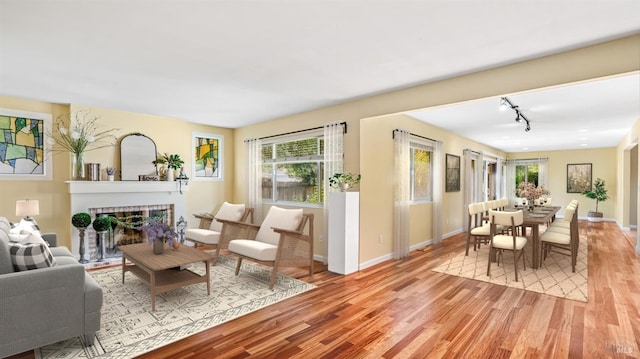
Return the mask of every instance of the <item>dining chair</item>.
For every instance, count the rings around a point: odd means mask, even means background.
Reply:
[[[200,245],[215,248],[216,252],[212,264],[216,265],[219,254],[221,249],[227,249],[229,240],[238,234],[234,233],[237,228],[226,226],[219,220],[223,219],[244,222],[248,220],[253,224],[253,208],[245,208],[245,204],[232,204],[225,201],[214,216],[201,214],[194,214],[194,217],[200,219],[199,228],[190,228],[185,231],[185,239],[193,242],[196,246]]]
[[[523,266],[523,270],[526,270],[526,255],[524,249],[527,242],[526,237],[516,235],[516,228],[522,225],[524,220],[524,215],[522,209],[514,212],[495,211],[491,210],[489,215],[491,226],[491,231],[490,250],[487,271],[487,276],[490,276],[491,263],[495,257],[498,265],[504,251],[513,251],[515,278],[518,282],[518,269],[517,262],[522,256]],[[510,228],[510,234],[502,234],[496,230],[497,226],[502,226]]]
[[[547,256],[552,252],[570,256],[572,268],[572,272],[575,272],[575,268],[577,261],[577,254],[579,246],[579,236],[577,212],[575,208],[568,207],[565,211],[563,221],[564,222],[570,222],[570,229],[558,226],[548,228],[540,237],[541,250],[540,255],[540,263],[543,263]]]
[[[481,243],[488,243],[490,238],[490,226],[488,223],[484,223],[483,219],[485,215],[485,205],[481,202],[468,204],[468,219],[466,243],[466,250],[465,255],[469,255],[469,250],[471,238],[473,238],[474,244],[474,251],[478,249]]]
[[[224,220],[220,220],[225,224],[245,230],[246,237],[229,240],[228,252],[237,258],[235,276],[239,274],[241,268],[242,260],[246,259],[272,267],[269,285],[270,290],[274,286],[278,268],[282,266],[309,266],[309,275],[313,275],[313,214],[305,214],[302,209],[288,209],[272,206],[269,210],[261,225]]]

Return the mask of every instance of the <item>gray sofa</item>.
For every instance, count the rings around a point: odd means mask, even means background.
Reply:
[[[103,301],[102,289],[77,261],[66,247],[56,247],[56,236],[51,234],[41,236],[50,244],[50,249],[55,259],[55,265],[50,267],[24,271],[14,271],[8,243],[9,239],[6,218],[0,216],[0,358],[23,352],[73,337],[83,336],[87,345],[93,345],[96,331],[100,330],[100,311]]]

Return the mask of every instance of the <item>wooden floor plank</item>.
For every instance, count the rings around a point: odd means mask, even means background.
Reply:
[[[246,357],[277,358],[583,358],[640,358],[640,260],[633,245],[614,222],[595,223],[580,221],[580,234],[587,237],[589,261],[589,303],[584,303],[438,273],[431,271],[446,259],[464,250],[465,236],[461,234],[445,239],[443,244],[429,246],[423,251],[413,251],[407,259],[389,260],[346,277],[328,272],[321,266],[312,277],[302,268],[284,269],[288,275],[315,284],[318,288],[223,324],[141,356],[145,358],[169,357],[182,358],[242,358]],[[31,352],[14,358],[27,359],[34,358]],[[616,353],[617,349],[631,352]]]

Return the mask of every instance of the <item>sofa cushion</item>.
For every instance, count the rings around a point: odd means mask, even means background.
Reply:
[[[13,227],[10,231],[11,233],[18,234],[23,233],[23,231],[33,233],[38,233],[38,235],[40,235],[40,231],[39,227],[35,221],[28,221],[23,219]]]
[[[9,242],[9,249],[13,266],[15,271],[23,271],[50,267],[55,265],[55,260],[48,248],[46,244],[41,243],[37,243],[22,245],[24,244]]]
[[[11,259],[9,248],[9,242],[8,233],[0,230],[0,275],[14,272],[13,265]]]

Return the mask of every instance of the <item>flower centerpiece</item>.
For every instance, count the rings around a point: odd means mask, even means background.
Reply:
[[[522,198],[526,198],[528,202],[530,207],[533,207],[534,201],[540,198],[541,196],[551,194],[547,189],[545,189],[543,185],[537,186],[533,183],[529,182],[525,182],[521,182],[516,190],[516,195]]]
[[[149,243],[154,245],[154,253],[158,254],[162,253],[165,241],[169,246],[173,246],[173,242],[177,240],[178,236],[174,228],[165,223],[163,220],[159,220],[151,218],[147,223],[137,228],[147,233],[147,240]]]
[[[51,146],[53,151],[65,151],[73,154],[72,175],[72,180],[79,180],[84,179],[84,163],[83,156],[86,151],[112,146],[116,143],[117,139],[113,132],[119,129],[113,129],[103,130],[99,129],[97,125],[98,117],[92,115],[87,111],[79,111],[74,114],[62,115],[57,117],[54,125],[53,132],[49,134],[48,142]]]

